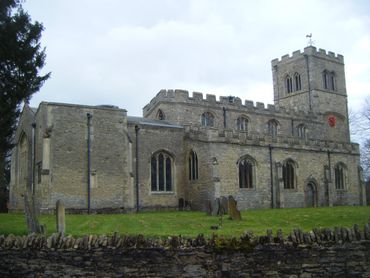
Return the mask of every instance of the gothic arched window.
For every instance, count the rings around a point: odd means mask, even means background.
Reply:
[[[283,173],[283,177],[284,189],[293,189],[296,187],[295,183],[296,179],[295,172],[295,165],[293,161],[289,159],[290,160],[285,161],[282,168]]]
[[[287,75],[285,79],[285,83],[286,91],[287,93],[291,93],[293,90],[292,78],[288,75]]]
[[[213,114],[209,112],[206,112],[202,114],[201,119],[201,123],[203,126],[212,127],[214,126],[214,118]]]
[[[239,165],[238,163],[239,169],[239,187],[242,188],[254,188],[255,186],[255,160],[248,156],[239,160]]]
[[[156,191],[160,192],[173,191],[173,160],[171,156],[165,152],[158,152],[153,154],[151,158],[151,191]]]
[[[157,118],[159,120],[165,120],[165,114],[164,113],[160,108],[157,113],[156,119]]]
[[[335,185],[336,189],[340,190],[344,190],[346,187],[346,175],[347,169],[344,163],[340,162],[338,163],[337,163],[334,169],[335,175]]]
[[[188,159],[189,167],[189,180],[197,180],[198,178],[198,161],[197,154],[192,150],[191,149],[189,156],[189,161]]]
[[[241,116],[237,118],[237,130],[246,131],[248,131],[248,119],[246,117],[242,116]]]
[[[335,72],[330,72],[326,70],[323,73],[323,81],[324,89],[335,91],[336,89],[336,81]]]
[[[295,84],[294,88],[296,92],[297,91],[301,90],[301,77],[299,73],[295,73],[294,78]]]

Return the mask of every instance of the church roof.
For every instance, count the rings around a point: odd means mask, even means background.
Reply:
[[[166,121],[161,120],[157,120],[140,117],[130,116],[127,117],[128,123],[133,124],[147,125],[164,127],[175,128],[183,128],[183,126],[174,124]]]

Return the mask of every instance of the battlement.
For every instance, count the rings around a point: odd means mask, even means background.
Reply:
[[[275,114],[291,116],[301,117],[312,116],[310,113],[294,109],[288,109],[284,107],[278,107],[272,104],[265,104],[261,102],[254,102],[250,100],[246,100],[243,102],[239,97],[233,96],[221,96],[217,99],[216,95],[206,93],[205,98],[203,93],[199,92],[193,92],[191,97],[187,90],[174,89],[162,89],[157,94],[143,109],[144,116],[148,114],[151,110],[155,108],[158,103],[163,102],[171,102],[193,104],[203,106],[208,108],[212,107],[217,108],[239,109],[240,111],[271,114]]]
[[[279,135],[274,139],[270,135],[253,132],[248,132],[229,129],[224,129],[212,128],[195,125],[184,125],[185,131],[190,137],[194,136],[198,139],[211,142],[218,142],[231,143],[245,145],[250,145],[271,146],[279,148],[296,148],[309,150],[322,151],[341,152],[359,154],[359,145],[356,143],[336,142],[327,140],[307,139],[299,139],[299,138],[287,135]]]
[[[282,56],[280,60],[277,58],[272,60],[271,63],[272,66],[275,66],[282,62],[285,62],[292,61],[304,55],[316,56],[319,57],[332,60],[340,63],[344,63],[344,59],[343,55],[339,54],[336,55],[334,52],[329,51],[327,52],[326,50],[322,49],[317,50],[315,46],[309,46],[303,49],[305,50],[302,52],[299,50],[293,52],[291,57],[289,54],[287,54]]]

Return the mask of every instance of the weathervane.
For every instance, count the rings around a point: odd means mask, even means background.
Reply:
[[[314,42],[312,39],[312,33],[308,34],[310,35],[306,35],[306,38],[308,38],[308,40],[307,44],[310,46],[311,46],[315,43]]]

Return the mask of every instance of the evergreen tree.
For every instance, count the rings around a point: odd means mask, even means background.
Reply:
[[[41,48],[40,41],[43,25],[37,21],[32,23],[30,16],[23,9],[20,0],[1,0],[0,3],[0,211],[4,209],[6,200],[5,193],[9,175],[9,156],[14,143],[13,139],[18,117],[19,117],[21,110],[22,103],[28,103],[32,95],[40,89],[44,82],[50,77],[50,73],[43,75],[38,74],[45,64],[45,49]]]

